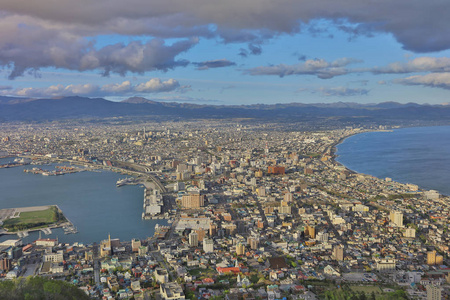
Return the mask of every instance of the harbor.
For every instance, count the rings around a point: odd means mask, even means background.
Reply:
[[[23,172],[28,173],[35,174],[39,174],[45,176],[58,176],[60,175],[71,174],[86,171],[86,169],[76,167],[60,166],[55,166],[55,170],[48,170],[40,168],[35,167],[31,169],[24,169]]]
[[[128,176],[102,169],[102,166],[96,165],[89,168],[84,165],[75,165],[88,171],[76,173],[69,176],[33,176],[22,171],[24,168],[29,169],[36,167],[44,169],[54,169],[56,165],[71,165],[76,162],[58,162],[57,164],[53,163],[49,166],[37,165],[6,169],[0,172],[2,196],[0,200],[0,208],[10,208],[12,198],[16,207],[23,207],[37,205],[44,206],[53,203],[59,206],[63,211],[65,216],[74,226],[78,233],[74,234],[69,230],[64,231],[64,227],[52,228],[52,234],[45,237],[58,239],[62,242],[76,242],[91,243],[101,240],[108,231],[119,238],[126,239],[130,232],[134,232],[136,237],[144,238],[154,233],[154,225],[159,224],[167,225],[167,221],[163,219],[149,219],[145,220],[141,218],[143,210],[143,189],[139,185],[130,185],[116,188],[116,182]],[[23,238],[24,242],[32,241],[38,238],[40,230],[29,231],[29,235]],[[0,237],[0,241],[10,239],[15,233],[5,233]],[[16,197],[18,189],[21,191],[20,197]],[[145,176],[132,176],[136,178],[145,178]],[[117,222],[117,220],[128,220],[125,222]],[[5,158],[1,163],[8,163]],[[109,218],[100,218],[105,215]]]

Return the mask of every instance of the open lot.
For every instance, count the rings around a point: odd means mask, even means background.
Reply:
[[[56,206],[48,206],[46,207],[36,207],[35,211],[33,208],[16,209],[14,216],[4,221],[3,227],[11,231],[23,230],[35,228],[48,225],[57,222],[60,214]]]

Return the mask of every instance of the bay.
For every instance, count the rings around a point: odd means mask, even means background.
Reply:
[[[42,238],[58,238],[60,242],[70,243],[77,242],[88,244],[106,239],[110,233],[112,238],[118,238],[122,241],[130,241],[133,237],[142,239],[153,236],[155,224],[167,225],[167,220],[142,220],[144,189],[139,186],[128,186],[116,187],[116,181],[125,177],[125,175],[103,170],[96,172],[82,172],[60,176],[45,176],[22,172],[26,169],[36,167],[53,171],[55,164],[39,166],[31,165],[4,169],[0,169],[0,209],[22,207],[48,205],[58,205],[68,219],[77,227],[78,233],[65,235],[62,229],[55,229],[51,235],[42,234]],[[33,231],[23,242],[31,242],[39,237],[39,233]],[[16,237],[5,235],[0,237],[0,241]],[[0,163],[5,163],[13,159],[1,159]]]
[[[421,127],[397,129],[392,132],[371,132],[359,134],[349,137],[337,146],[337,161],[354,171],[375,176],[382,179],[389,177],[396,181],[403,183],[413,183],[424,189],[433,189],[450,196],[450,126],[438,126],[436,127]]]

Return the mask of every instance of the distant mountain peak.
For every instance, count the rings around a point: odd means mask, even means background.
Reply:
[[[120,102],[123,103],[140,104],[157,104],[158,102],[146,99],[146,98],[134,96],[135,97],[131,97]]]

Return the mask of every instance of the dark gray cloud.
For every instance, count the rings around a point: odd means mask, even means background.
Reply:
[[[0,19],[0,65],[7,68],[11,68],[9,78],[13,79],[29,71],[36,71],[42,68],[50,67],[81,71],[92,70],[99,70],[105,75],[116,73],[124,75],[128,72],[140,73],[157,70],[165,71],[180,66],[185,66],[190,62],[180,59],[175,59],[178,55],[188,50],[198,43],[198,39],[194,38],[179,41],[167,46],[162,39],[152,39],[145,43],[134,41],[127,44],[119,43],[108,45],[100,49],[96,49],[93,42],[77,35],[58,30],[47,24],[41,24],[30,19],[17,16],[8,16]],[[24,21],[26,23],[15,24],[20,21]]]
[[[216,60],[213,60],[201,62],[195,62],[192,64],[196,65],[198,70],[207,70],[211,68],[219,68],[232,66],[236,65],[235,63],[226,59],[220,59]]]
[[[350,58],[342,58],[332,62],[328,62],[322,59],[307,60],[303,63],[292,65],[281,64],[277,65],[256,67],[244,71],[244,73],[255,76],[260,75],[276,75],[282,77],[290,75],[311,75],[316,76],[322,79],[327,79],[346,74],[352,72],[345,68],[348,64],[361,62],[362,61]]]
[[[195,46],[197,37],[216,38],[225,43],[246,43],[249,49],[240,49],[240,56],[259,55],[266,40],[284,34],[294,34],[302,31],[313,35],[330,36],[326,23],[348,33],[350,39],[361,35],[370,36],[377,32],[390,33],[408,50],[415,52],[430,52],[450,49],[449,19],[450,1],[440,0],[433,1],[383,0],[372,2],[357,0],[325,0],[321,1],[299,0],[264,1],[259,0],[208,2],[201,0],[156,0],[152,1],[140,0],[100,0],[94,1],[50,0],[30,1],[2,0],[0,11],[0,66],[11,69],[10,79],[28,72],[34,72],[45,67],[50,67],[81,71],[88,70],[98,70],[107,75],[111,72],[122,74],[129,72],[141,73],[156,70],[165,71],[178,66],[185,66],[189,62],[175,57]],[[92,40],[97,36],[116,34],[156,38],[148,42],[132,42],[128,44],[107,45],[99,49]],[[184,40],[171,45],[164,44],[164,38],[184,38]],[[345,74],[345,70],[337,69],[329,75]],[[295,74],[295,70],[280,70],[280,74]],[[383,73],[388,71],[380,69],[373,72]]]
[[[67,32],[83,30],[91,32],[91,36],[101,33],[114,33],[136,35],[151,35],[161,37],[177,37],[218,35],[230,41],[231,37],[226,37],[225,31],[253,32],[257,40],[266,32],[274,34],[286,33],[291,34],[299,31],[302,24],[306,24],[319,20],[327,20],[335,23],[338,27],[352,35],[370,35],[374,32],[390,32],[406,49],[417,52],[426,52],[450,49],[450,37],[448,30],[450,23],[448,16],[450,9],[450,2],[443,0],[430,1],[390,0],[381,0],[373,2],[356,0],[326,0],[320,1],[298,0],[265,1],[255,0],[241,1],[233,0],[218,2],[207,2],[200,0],[175,1],[171,0],[156,0],[152,1],[138,0],[123,1],[115,0],[80,1],[63,0],[55,1],[51,0],[31,1],[2,0],[2,11],[50,22]],[[314,25],[311,30],[317,33],[325,30]]]
[[[327,87],[323,87],[316,90],[323,96],[336,96],[340,97],[359,96],[363,96],[368,95],[368,94],[370,90],[366,89],[358,88],[338,87],[330,87],[332,88]]]

